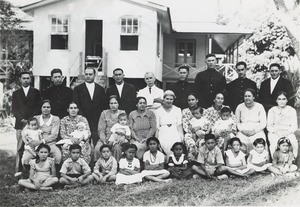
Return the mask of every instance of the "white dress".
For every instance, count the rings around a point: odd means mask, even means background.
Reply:
[[[226,151],[225,152],[225,153],[228,158],[228,164],[230,167],[231,168],[236,170],[237,172],[245,174],[243,173],[245,173],[249,171],[249,169],[247,168],[242,170],[238,169],[234,169],[238,167],[239,167],[243,165],[243,161],[241,160],[245,159],[245,157],[246,155],[241,151],[240,150],[237,156],[235,156],[231,149]]]
[[[141,173],[139,173],[132,175],[126,175],[119,173],[117,173],[116,178],[116,185],[123,184],[130,184],[142,182],[142,178]],[[140,162],[137,158],[133,158],[133,159],[132,163],[129,163],[126,158],[121,158],[119,162],[119,168],[122,169],[128,169],[133,170],[136,168],[140,168]]]
[[[147,160],[150,164],[151,165],[158,165],[164,163],[165,163],[165,157],[163,153],[159,151],[157,151],[157,153],[155,157],[149,152],[151,151],[148,151],[144,153],[143,158],[143,162],[147,162]],[[154,176],[164,174],[169,172],[165,169],[161,169],[163,170],[143,170],[141,173],[143,178],[144,177],[149,175],[153,175]]]
[[[167,155],[168,157],[171,153],[172,155],[171,148],[175,142],[181,142],[182,140],[179,133],[177,129],[177,125],[179,125],[183,123],[181,122],[182,118],[181,109],[173,105],[170,111],[168,112],[162,107],[158,108],[156,112],[158,128],[158,138],[160,142],[160,144],[162,148]]]
[[[265,150],[261,153],[259,153],[254,149],[250,151],[250,155],[252,155],[252,158],[251,163],[248,163],[248,167],[249,169],[253,169],[257,172],[260,172],[266,170],[270,165],[271,167],[272,163],[267,163],[260,167],[256,165],[262,162],[267,161],[269,156],[268,151]]]

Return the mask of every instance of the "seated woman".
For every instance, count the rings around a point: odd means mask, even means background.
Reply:
[[[296,158],[297,158],[298,152],[298,142],[296,138],[295,134],[294,134],[298,127],[297,118],[297,113],[295,109],[288,105],[287,104],[288,100],[287,99],[287,94],[284,92],[279,92],[277,95],[277,102],[278,106],[275,106],[270,109],[268,113],[267,129],[269,133],[268,132],[268,137],[270,144],[270,150],[272,158],[275,151],[277,147],[277,143],[280,138],[285,137],[289,140],[292,146],[292,150],[295,157]]]
[[[156,129],[156,118],[154,112],[145,108],[147,108],[147,103],[146,98],[142,97],[137,97],[137,110],[132,111],[129,115],[129,121],[132,135],[130,136],[133,138],[132,143],[136,145],[138,149],[137,152],[137,157],[141,160],[143,157],[143,155],[147,149],[147,147],[146,143],[147,139],[155,135]]]
[[[69,104],[69,108],[67,110],[69,114],[69,115],[63,118],[60,123],[60,135],[62,140],[71,140],[70,144],[80,144],[82,140],[82,158],[88,163],[90,163],[91,159],[91,146],[89,142],[89,137],[90,139],[91,134],[88,122],[86,118],[80,115],[78,115],[79,110],[76,103],[73,102]],[[85,129],[87,130],[87,140],[85,137],[83,140],[75,136],[72,136],[76,130],[79,123],[85,125]],[[62,148],[63,153],[62,158],[63,156],[63,161],[67,160],[69,158],[70,154],[68,146],[64,145]]]
[[[254,148],[252,144],[256,138],[262,138],[266,141],[266,137],[264,131],[263,131],[266,126],[266,114],[264,108],[261,104],[254,101],[256,96],[256,91],[250,88],[244,91],[244,103],[239,104],[236,110],[235,116],[236,116],[237,127],[238,131],[236,135],[244,145],[240,149],[247,154]]]

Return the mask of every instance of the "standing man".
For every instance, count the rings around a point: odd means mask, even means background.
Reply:
[[[207,70],[198,73],[195,79],[194,86],[194,91],[198,97],[199,99],[199,105],[204,108],[208,108],[208,107],[212,106],[214,98],[215,98],[216,94],[220,92],[225,93],[226,89],[226,81],[224,76],[217,71],[216,70],[216,66],[217,62],[215,54],[207,54],[206,57]]]
[[[227,90],[228,100],[227,102],[234,113],[236,108],[240,103],[244,102],[244,90],[248,88],[251,88],[257,92],[257,87],[255,82],[247,78],[246,77],[246,70],[247,66],[245,62],[243,61],[241,61],[236,64],[236,70],[239,76],[239,77],[231,82],[227,85]]]
[[[21,72],[20,77],[21,88],[13,92],[12,99],[12,111],[16,119],[15,124],[17,143],[16,167],[16,172],[15,176],[21,175],[22,171],[22,167],[21,160],[24,150],[24,143],[22,139],[22,130],[27,123],[28,119],[33,116],[38,114],[40,109],[40,91],[30,86],[31,81],[31,77],[30,72]]]
[[[192,84],[187,81],[187,80],[189,73],[189,66],[182,66],[178,68],[179,76],[179,80],[175,83],[170,86],[170,90],[172,90],[175,94],[176,97],[174,101],[174,105],[182,109],[184,109],[188,107],[187,96],[188,98],[189,93],[193,92],[192,91]]]
[[[91,132],[91,142],[94,148],[99,139],[98,132],[98,124],[101,112],[105,109],[106,104],[106,100],[104,88],[94,82],[96,74],[95,70],[90,68],[86,68],[84,74],[85,78],[85,82],[79,85],[74,88],[73,99],[77,105],[82,115],[88,120]]]
[[[144,76],[145,84],[146,82],[147,86],[139,91],[137,97],[145,97],[147,101],[147,108],[150,109],[156,109],[160,107],[163,100],[163,96],[164,94],[163,90],[157,87],[156,88],[155,81],[156,79],[153,73],[151,72],[146,72]]]
[[[128,114],[136,108],[136,90],[134,86],[130,84],[124,82],[124,71],[120,68],[116,68],[113,72],[113,79],[115,80],[115,84],[112,85],[107,88],[106,93],[107,100],[111,95],[115,95],[118,97],[119,103],[119,109],[124,110],[125,110],[127,114]]]
[[[272,107],[277,105],[276,100],[278,92],[282,91],[286,93],[287,93],[288,103],[288,105],[294,107],[294,100],[292,97],[294,94],[293,87],[290,81],[280,76],[281,71],[280,70],[280,65],[277,63],[272,63],[269,68],[270,73],[271,77],[262,82],[259,92],[258,100],[264,107],[266,111],[267,112]]]
[[[53,83],[52,87],[46,89],[42,94],[43,99],[46,99],[51,101],[51,114],[58,116],[61,119],[66,116],[68,115],[67,109],[68,109],[70,103],[72,102],[73,98],[73,90],[67,87],[62,84],[63,80],[62,71],[59,69],[53,69],[51,72],[51,79]]]

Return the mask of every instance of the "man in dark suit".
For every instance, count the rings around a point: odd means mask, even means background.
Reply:
[[[276,101],[278,92],[283,91],[287,93],[288,103],[288,105],[294,107],[294,100],[293,96],[294,94],[293,87],[290,81],[280,76],[280,65],[276,63],[272,63],[269,68],[270,73],[271,77],[262,82],[259,92],[258,101],[259,102],[263,105],[267,113],[269,109],[277,105]]]
[[[53,83],[52,87],[46,89],[42,94],[43,99],[46,99],[51,101],[51,114],[57,116],[61,119],[66,116],[68,115],[67,108],[68,110],[69,105],[73,100],[73,90],[63,85],[63,80],[62,71],[59,69],[53,69],[51,72],[51,79]]]
[[[107,88],[106,93],[107,100],[112,95],[116,95],[118,98],[119,105],[119,109],[124,110],[125,110],[127,114],[136,109],[136,90],[134,86],[125,82],[124,81],[124,71],[120,68],[116,68],[113,72],[113,77],[116,83],[112,85]]]
[[[243,61],[241,61],[236,64],[236,70],[239,76],[239,77],[231,82],[227,85],[227,96],[228,94],[227,102],[228,104],[231,108],[234,113],[236,108],[240,103],[244,102],[244,90],[248,88],[252,88],[253,89],[257,92],[257,87],[255,82],[247,78],[246,77],[246,70],[247,66],[245,62]]]
[[[215,54],[207,54],[206,57],[207,70],[198,73],[195,79],[194,86],[194,91],[198,97],[199,98],[199,102],[198,103],[201,107],[206,108],[212,106],[214,100],[217,93],[225,93],[226,89],[226,80],[224,76],[217,71],[216,70],[216,66],[217,62]]]
[[[101,112],[105,109],[106,103],[105,93],[104,88],[94,82],[96,74],[95,70],[90,68],[86,68],[84,74],[85,78],[85,82],[79,85],[74,88],[73,97],[74,101],[77,105],[81,114],[88,120],[91,132],[92,147],[93,145],[94,147],[99,139],[98,133],[98,124]]]
[[[38,114],[40,110],[40,91],[30,86],[31,81],[31,77],[30,72],[21,72],[20,77],[21,88],[15,91],[12,96],[12,111],[16,119],[15,124],[17,143],[16,167],[16,176],[20,175],[22,171],[22,167],[21,160],[24,150],[24,143],[22,140],[22,133],[21,135],[22,130],[27,123],[28,119],[33,116]]]
[[[189,73],[189,66],[184,66],[186,65],[179,67],[178,71],[179,75],[179,79],[176,83],[172,84],[169,88],[169,90],[172,90],[175,94],[176,97],[174,101],[174,105],[182,109],[184,109],[188,107],[187,97],[192,91],[192,83],[189,83],[187,80]]]

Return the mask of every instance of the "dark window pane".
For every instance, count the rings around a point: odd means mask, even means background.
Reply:
[[[121,50],[138,50],[138,36],[121,36]]]
[[[68,49],[68,35],[51,35],[51,49]]]

